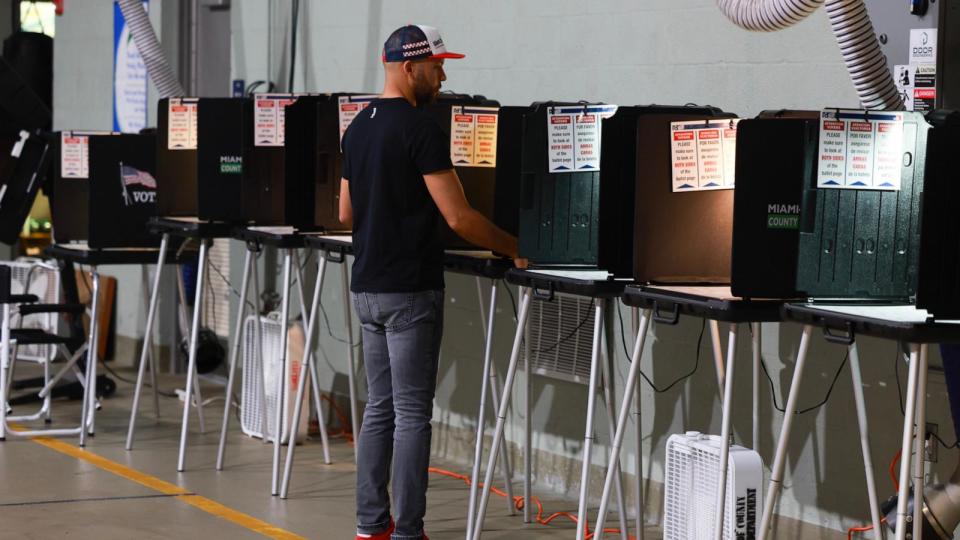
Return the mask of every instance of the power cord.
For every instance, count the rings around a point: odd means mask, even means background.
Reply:
[[[905,409],[902,388],[899,373],[899,364],[901,352],[900,342],[898,342],[896,352],[894,359],[893,367],[898,394],[898,405],[900,409],[901,416],[905,417]],[[960,438],[952,444],[948,444],[941,438],[939,434],[928,430],[925,434],[925,439],[933,438],[945,449],[951,449],[960,448]]]
[[[592,313],[592,309],[586,311],[586,313],[577,326],[573,329],[565,336],[554,343],[545,349],[535,349],[531,350],[531,354],[535,354],[537,355],[551,352],[557,348],[562,344],[570,340],[585,324],[589,319]],[[591,302],[595,301],[595,297],[591,297]]]
[[[663,388],[659,388],[641,369],[639,372],[644,381],[653,389],[655,393],[665,393],[681,382],[689,378],[695,374],[699,368],[700,356],[703,335],[705,330],[706,320],[703,319],[697,342],[695,362],[691,370],[675,380]],[[625,355],[628,361],[632,363],[632,356],[626,341],[622,311],[617,307],[617,311],[619,322],[621,341]]]

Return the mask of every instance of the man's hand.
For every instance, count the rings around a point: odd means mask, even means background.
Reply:
[[[527,258],[514,257],[513,260],[515,267],[519,269],[527,269],[529,262]]]

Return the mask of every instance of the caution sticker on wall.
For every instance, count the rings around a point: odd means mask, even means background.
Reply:
[[[357,115],[369,105],[371,101],[379,97],[378,95],[357,95],[353,96],[340,96],[338,100],[339,136],[340,140],[342,140],[344,133]]]
[[[189,99],[170,98],[168,102],[167,127],[167,150],[197,150],[197,118],[198,102],[197,98]]]
[[[451,112],[450,156],[454,166],[469,167],[496,167],[496,145],[499,107],[475,107],[453,106]]]
[[[603,119],[613,116],[617,112],[618,105],[576,105],[570,106],[549,107],[547,118],[548,172],[553,173],[589,171],[600,171],[601,127]]]
[[[295,102],[301,94],[254,94],[254,140],[255,146],[270,146],[275,147],[284,145],[285,115],[285,107]]]
[[[739,119],[712,119],[672,122],[670,128],[672,174],[672,192],[688,192],[725,189],[733,189],[735,184],[735,170],[737,127]]]
[[[831,110],[821,112],[820,138],[818,166],[818,187],[825,188],[891,190],[899,190],[901,186],[901,174],[903,134],[903,114],[896,112],[870,112],[858,110]]]

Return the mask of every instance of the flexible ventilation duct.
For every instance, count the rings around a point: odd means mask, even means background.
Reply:
[[[751,31],[774,31],[783,29],[802,21],[822,5],[826,6],[834,36],[841,50],[846,66],[863,107],[868,109],[897,110],[904,108],[892,76],[888,69],[863,0],[716,0],[724,15],[736,25]]]
[[[154,83],[161,98],[170,97],[183,97],[185,92],[177,77],[167,61],[143,5],[142,0],[118,0],[118,3],[146,67],[148,74]]]

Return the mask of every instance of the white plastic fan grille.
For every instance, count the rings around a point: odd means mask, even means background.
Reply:
[[[554,301],[535,301],[530,304],[529,324],[531,367],[534,374],[587,384],[589,381],[594,323],[594,305],[591,299],[560,294],[556,294]]]
[[[56,304],[60,302],[60,273],[56,267],[39,261],[24,260],[2,263],[11,268],[11,294],[32,294],[38,297],[40,303]],[[59,319],[57,313],[46,313],[44,314],[32,314],[22,317],[18,315],[14,317],[12,322],[15,327],[22,328],[40,329],[50,333],[57,333]],[[52,345],[30,345],[17,347],[17,359],[38,362],[52,361],[56,355],[56,348]]]
[[[669,438],[666,451],[664,518],[664,540],[709,540],[713,538],[716,515],[715,505],[720,469],[720,437],[692,433],[683,435],[674,435]],[[754,538],[757,525],[758,509],[762,508],[761,492],[763,475],[762,461],[756,452],[736,445],[731,445],[725,501],[723,540],[737,540],[741,538]]]
[[[250,315],[245,321],[243,335],[242,362],[241,426],[244,433],[254,437],[263,438],[263,411],[266,407],[268,441],[273,439],[276,409],[277,377],[282,376],[280,366],[281,325],[278,320],[267,317],[259,317],[264,360],[262,362],[257,343],[256,326],[258,317]],[[266,368],[263,379],[266,385],[265,402],[263,389],[261,385],[261,367],[265,362]],[[283,421],[284,426],[288,423],[285,409]]]

